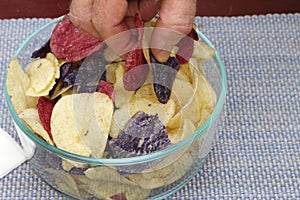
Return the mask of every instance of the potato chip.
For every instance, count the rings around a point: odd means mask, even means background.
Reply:
[[[151,97],[139,99],[138,98],[136,99],[131,100],[129,104],[129,111],[131,116],[132,116],[139,111],[142,111],[150,115],[158,114],[159,118],[164,125],[167,125],[169,121],[173,116],[175,113],[175,103],[173,100],[169,100],[168,103],[164,104],[162,104],[158,103],[156,98],[152,96]]]
[[[179,112],[177,112],[169,121],[166,128],[167,128],[167,131],[170,132],[172,131],[174,133],[181,130],[179,129],[182,127],[183,119],[182,111]]]
[[[39,115],[37,109],[33,108],[30,108],[25,110],[21,113],[20,114],[20,118],[30,127],[32,131],[47,142],[52,145],[55,145],[47,132],[44,128],[40,120]]]
[[[128,104],[130,98],[134,93],[134,91],[128,91],[124,89],[123,81],[124,69],[122,66],[120,66],[116,69],[115,74],[116,78],[116,82],[114,85],[114,101],[115,105],[117,108],[121,108],[123,105]]]
[[[57,102],[53,110],[51,118],[51,128],[53,139],[58,148],[77,154],[85,156],[102,157],[106,145],[107,139],[111,124],[112,119],[113,107],[112,102],[107,95],[96,92],[94,93],[83,93],[64,96]]]
[[[65,159],[62,159],[61,167],[66,171],[69,172],[74,168],[87,168],[88,166],[87,164],[74,161]]]
[[[64,170],[68,172],[73,168],[76,166],[72,163],[76,161],[71,161],[71,162],[67,160],[63,159],[62,158],[62,162],[61,165]]]
[[[106,81],[110,83],[114,83],[113,84],[117,82],[116,71],[117,69],[122,67],[123,69],[124,63],[125,62],[117,62],[109,64],[106,67]]]
[[[115,138],[109,141],[109,148],[111,152],[113,158],[126,158],[144,155],[164,149],[171,145],[167,132],[164,126],[159,119],[157,114],[153,115],[149,115],[141,111],[137,113],[127,122],[125,127],[119,135],[118,138]],[[135,168],[141,168],[140,172],[145,168],[147,168],[152,164],[148,162],[146,165],[135,166]],[[132,169],[130,169],[125,172],[132,172]],[[126,167],[121,170],[124,171]],[[134,170],[135,172],[139,170]]]
[[[193,72],[191,71],[197,71],[197,73],[199,73],[205,76],[206,76],[206,74],[203,67],[202,68],[202,64],[196,59],[192,57],[189,61],[188,64],[190,66],[189,68],[191,72],[190,71],[191,75],[190,73],[191,77]],[[193,82],[193,79],[191,79],[191,82]]]
[[[179,130],[175,132],[171,130],[172,131],[168,132],[168,136],[171,141],[172,144],[176,144],[183,140],[193,133],[195,132],[196,128],[194,124],[188,119],[184,119],[183,121],[183,125]]]
[[[171,164],[169,161],[171,160],[167,160],[170,164],[163,168],[158,169],[160,170],[155,170],[155,168],[153,168],[142,173],[138,174],[133,174],[128,176],[128,179],[139,185],[143,188],[148,189],[153,189],[169,185],[170,184],[181,178],[187,171],[193,163],[193,159],[188,150],[187,152],[182,155],[179,157],[177,157],[177,160],[173,160]]]
[[[171,98],[166,104],[162,104],[158,101],[156,96],[153,90],[151,93],[151,88],[153,89],[153,85],[152,84],[149,84],[145,85],[137,91],[136,95],[132,96],[129,102],[129,112],[131,116],[132,116],[139,111],[142,111],[146,113],[151,115],[158,114],[160,121],[165,125],[167,125],[170,119],[174,116],[175,112],[175,103]],[[146,95],[142,94],[146,92]]]
[[[91,168],[85,171],[86,178],[82,177],[78,177],[78,181],[81,189],[83,189],[92,194],[96,197],[102,199],[111,199],[111,195],[112,196],[119,194],[124,194],[128,200],[137,200],[144,199],[149,196],[150,192],[149,190],[146,190],[140,187],[136,184],[130,181],[126,178],[121,176],[115,169],[107,167],[94,167],[96,168]]]
[[[148,66],[146,59],[145,61],[144,54],[142,48],[142,44],[144,32],[142,17],[140,13],[136,13],[138,14],[135,14],[135,25],[137,37],[137,41],[134,44],[132,48],[126,55],[125,63],[124,68],[123,84],[125,89],[130,91],[134,91],[141,87],[144,83],[148,75],[149,69],[149,64]]]
[[[108,61],[112,63],[116,63],[124,61],[125,60],[114,52],[116,51],[112,50],[109,46],[104,50],[104,58]]]
[[[69,17],[69,15],[65,15],[61,21],[57,23],[52,33],[50,41],[50,47],[52,52],[59,58],[66,58],[67,62],[73,62],[78,61],[86,57],[92,53],[98,50],[101,46],[101,41],[98,39],[92,36],[88,33],[79,28],[72,23]]]
[[[173,83],[172,91],[171,95],[171,99],[175,100],[176,104],[176,113],[183,109],[191,104],[194,97],[195,92],[193,87],[192,87],[191,83],[186,80],[176,78]]]
[[[10,62],[8,66],[7,77],[6,83],[7,89],[9,95],[13,106],[16,111],[17,114],[19,114],[27,108],[33,108],[36,106],[37,102],[38,99],[34,97],[30,97],[26,96],[25,92],[29,86],[30,84],[29,78],[23,70],[19,62],[15,56]]]
[[[59,68],[60,67],[58,61],[54,56],[53,54],[49,53],[46,57],[47,58],[43,58],[36,60],[33,61],[27,65],[25,70],[28,75],[30,81],[30,85],[28,89],[26,91],[26,95],[31,96],[46,96],[53,87],[55,84],[55,79],[59,77],[60,73]]]
[[[117,138],[119,134],[124,128],[126,124],[131,117],[130,113],[129,112],[129,106],[127,105],[125,105],[120,108],[121,109],[116,109],[113,114],[112,124],[111,127],[109,135],[113,138]]]
[[[215,53],[214,49],[209,46],[204,42],[200,40],[196,41],[194,41],[194,50],[192,56],[192,58],[196,59],[198,62],[199,63],[205,62],[206,61],[212,58],[214,58],[213,57]]]
[[[164,181],[164,186],[168,185],[178,180],[179,179],[189,170],[193,163],[193,158],[189,151],[185,152],[180,158],[173,163],[174,170]]]
[[[200,110],[206,109],[205,110],[208,112],[205,114],[203,111],[202,115],[206,115],[206,119],[208,114],[209,116],[210,114],[213,110],[215,107],[217,99],[216,94],[213,89],[212,87],[203,75],[201,75],[197,78],[199,78],[198,85],[198,89],[196,93],[198,103]],[[199,128],[199,123],[198,126]]]
[[[153,189],[164,186],[164,179],[170,175],[174,170],[174,169],[173,165],[169,165],[165,167],[158,170],[153,169],[155,168],[150,169],[153,171],[149,172],[145,172],[136,174],[129,175],[128,178],[131,181],[137,184],[141,187],[145,189]]]
[[[46,169],[46,170],[48,174],[48,181],[56,188],[60,188],[60,190],[69,195],[74,196],[81,196],[81,194],[80,190],[77,186],[77,184],[72,175],[61,170],[56,170],[49,168],[50,169]]]
[[[61,87],[62,83],[63,82],[59,82],[55,87],[50,97],[50,99],[53,99],[51,100],[55,99],[61,95],[65,93],[74,86],[70,85],[66,87]]]
[[[181,39],[177,44],[176,46],[178,46],[179,50],[176,56],[176,57],[181,64],[184,64],[188,62],[188,61],[192,56],[194,49],[194,41],[197,40],[198,40],[198,36],[195,30],[195,24],[191,30],[191,32],[181,38]]]

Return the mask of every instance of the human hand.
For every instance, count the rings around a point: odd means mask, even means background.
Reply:
[[[124,32],[121,37],[117,37],[110,41],[108,45],[118,52],[125,52],[131,48],[134,44],[134,40],[131,33],[127,30],[134,27],[134,17],[136,13],[140,13],[142,17],[143,21],[148,21],[154,17],[159,12],[159,18],[156,23],[156,28],[153,32],[151,41],[152,53],[160,62],[165,62],[168,58],[170,54],[170,50],[179,42],[182,37],[182,34],[186,35],[191,31],[196,10],[196,0],[124,0],[72,0],[70,7],[70,19],[74,24],[94,36],[102,40],[105,40],[119,33]]]

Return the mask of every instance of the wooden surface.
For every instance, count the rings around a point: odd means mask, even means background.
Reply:
[[[300,0],[198,0],[197,11],[197,16],[237,16],[257,14],[278,13],[293,13],[300,12]],[[0,0],[0,19],[14,18],[39,17],[47,17],[52,18],[60,16],[68,12],[68,8],[71,0]]]

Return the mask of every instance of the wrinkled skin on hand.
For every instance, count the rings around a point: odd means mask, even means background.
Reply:
[[[77,26],[103,41],[114,35],[134,27],[134,17],[136,13],[141,13],[143,21],[148,21],[154,17],[159,12],[159,19],[157,20],[156,27],[163,28],[159,30],[154,30],[151,43],[152,53],[158,61],[165,62],[169,57],[170,53],[170,49],[180,41],[183,33],[185,35],[191,31],[196,9],[196,0],[139,0],[141,1],[133,0],[128,1],[126,0],[72,0],[70,7],[70,11],[69,15],[72,22]],[[134,46],[134,40],[128,31],[124,36],[115,40],[111,40],[108,45],[122,56]],[[163,29],[167,30],[164,33]]]

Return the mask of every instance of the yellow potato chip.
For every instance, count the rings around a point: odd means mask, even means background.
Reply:
[[[187,64],[190,66],[189,69],[194,71],[198,71],[196,72],[199,73],[205,76],[206,76],[206,74],[203,67],[202,68],[202,64],[197,59],[192,57]],[[192,81],[195,79],[191,78]],[[192,73],[194,72],[190,72]],[[193,74],[189,74],[191,75]]]
[[[172,130],[169,132],[168,133],[168,137],[173,145],[178,143],[189,136],[190,135],[195,132],[196,128],[194,124],[188,119],[184,119],[183,122],[183,126],[179,129],[181,130],[176,131]]]
[[[153,115],[158,114],[158,116],[161,122],[165,125],[166,125],[173,116],[175,113],[175,104],[173,100],[171,99],[165,104],[161,104],[155,101],[158,101],[154,98],[144,98],[142,99],[135,99],[131,101],[130,100],[129,109],[130,115],[132,116],[137,113],[137,112],[142,111],[150,115]]]
[[[165,167],[158,170],[152,169],[152,171],[151,172],[147,172],[136,174],[129,175],[128,178],[131,181],[137,184],[141,187],[145,189],[153,189],[161,187],[165,185],[164,180],[174,171],[174,167],[171,165],[169,165]]]
[[[60,82],[56,85],[55,86],[55,87],[52,94],[51,93],[50,99],[54,99],[61,95],[65,93],[71,88],[72,88],[72,85],[66,86],[68,87],[63,87],[61,88],[62,83]]]
[[[201,119],[199,119],[197,124],[196,126],[197,128],[204,123],[213,111],[216,105],[217,101],[217,97],[215,92],[204,76],[200,75],[202,76],[199,76],[198,88],[196,94],[199,107],[200,111]]]
[[[168,177],[164,179],[164,186],[168,185],[178,180],[179,179],[189,170],[193,163],[193,158],[189,151],[188,151],[185,153],[173,163],[174,171]]]
[[[7,77],[6,84],[8,93],[10,97],[15,110],[16,110],[17,114],[19,114],[27,108],[32,108],[36,107],[37,102],[38,98],[30,97],[26,96],[25,92],[29,86],[30,84],[29,78],[23,70],[21,66],[16,57],[14,57],[10,62],[8,66]]]
[[[51,118],[51,128],[53,139],[58,148],[77,154],[85,156],[102,157],[106,145],[107,139],[111,124],[112,119],[113,107],[111,99],[107,95],[96,92],[94,93],[85,93],[69,95],[63,97],[58,101],[54,107]]]
[[[171,99],[174,99],[176,103],[176,113],[180,111],[180,109],[183,109],[191,104],[194,97],[195,92],[194,89],[191,84],[187,80],[179,79],[176,78],[173,83],[172,91],[171,95]]]
[[[29,87],[26,91],[26,95],[31,96],[46,96],[53,87],[55,84],[55,78],[59,78],[60,74],[59,70],[60,66],[57,59],[55,58],[53,54],[49,53],[48,53],[46,58],[43,58],[36,60],[33,61],[27,65],[25,70],[28,75],[30,81],[30,85]]]
[[[204,42],[200,40],[196,41],[194,41],[194,52],[193,50],[192,58],[197,60],[199,64],[213,58],[215,52],[214,49],[209,46]]]
[[[61,170],[57,170],[49,168],[47,170],[49,182],[56,188],[60,188],[60,190],[69,195],[74,196],[81,196],[81,193],[78,187],[76,182],[72,176],[72,175]]]
[[[148,114],[153,115],[158,114],[158,117],[163,124],[167,125],[170,119],[174,116],[175,112],[175,103],[172,98],[165,104],[163,104],[158,101],[156,96],[153,90],[153,88],[152,84],[148,84],[143,86],[136,92],[136,94],[132,96],[129,102],[129,112],[131,116],[132,116],[139,111],[142,111]]]
[[[115,105],[117,108],[121,108],[124,105],[128,104],[129,100],[134,93],[134,91],[128,91],[124,89],[123,80],[124,70],[123,66],[120,66],[115,70],[116,82],[114,85],[114,101]]]
[[[20,118],[30,127],[32,131],[47,142],[52,145],[54,145],[53,141],[52,140],[47,132],[44,128],[40,120],[39,115],[37,109],[33,108],[30,108],[25,110],[20,114]]]
[[[115,71],[119,68],[123,68],[125,62],[116,62],[114,63],[108,64],[106,67],[106,81],[110,83],[114,83],[113,84],[117,82],[117,80],[121,79],[120,78],[120,76],[121,75],[115,74],[119,72]],[[118,76],[118,79],[117,78],[116,76]]]
[[[113,114],[112,124],[111,127],[109,135],[113,138],[117,138],[120,132],[125,128],[126,124],[132,116],[129,112],[129,108],[128,103],[120,108],[115,110]]]
[[[69,162],[71,161],[69,161],[65,159],[62,159],[62,164],[61,165],[63,169],[67,172],[68,172],[73,168],[76,166],[71,162],[74,162],[74,161]]]
[[[144,199],[149,196],[150,190],[143,189],[136,184],[130,181],[126,178],[121,176],[115,169],[107,167],[94,167],[96,168],[91,168],[85,171],[86,178],[80,177],[79,180],[80,184],[80,188],[85,190],[96,197],[102,199],[111,199],[111,195],[112,196],[120,194],[124,194],[128,200],[137,200]]]
[[[155,170],[155,166],[152,169],[139,174],[133,174],[128,176],[128,179],[139,185],[143,188],[148,189],[153,189],[169,185],[170,184],[181,178],[187,171],[193,163],[193,159],[188,150],[187,152],[176,158],[178,159],[175,160],[167,159],[166,163],[169,163],[169,165],[164,165],[167,166],[159,169],[160,170]]]
[[[183,120],[182,111],[178,112],[169,120],[169,121],[166,127],[166,128],[168,132],[172,132],[174,133],[178,131],[180,131],[180,129],[182,126]]]
[[[84,163],[77,162],[75,161],[69,160],[62,158],[62,164],[61,164],[63,169],[68,172],[69,171],[75,167],[80,168],[84,168],[88,167],[88,165]]]

